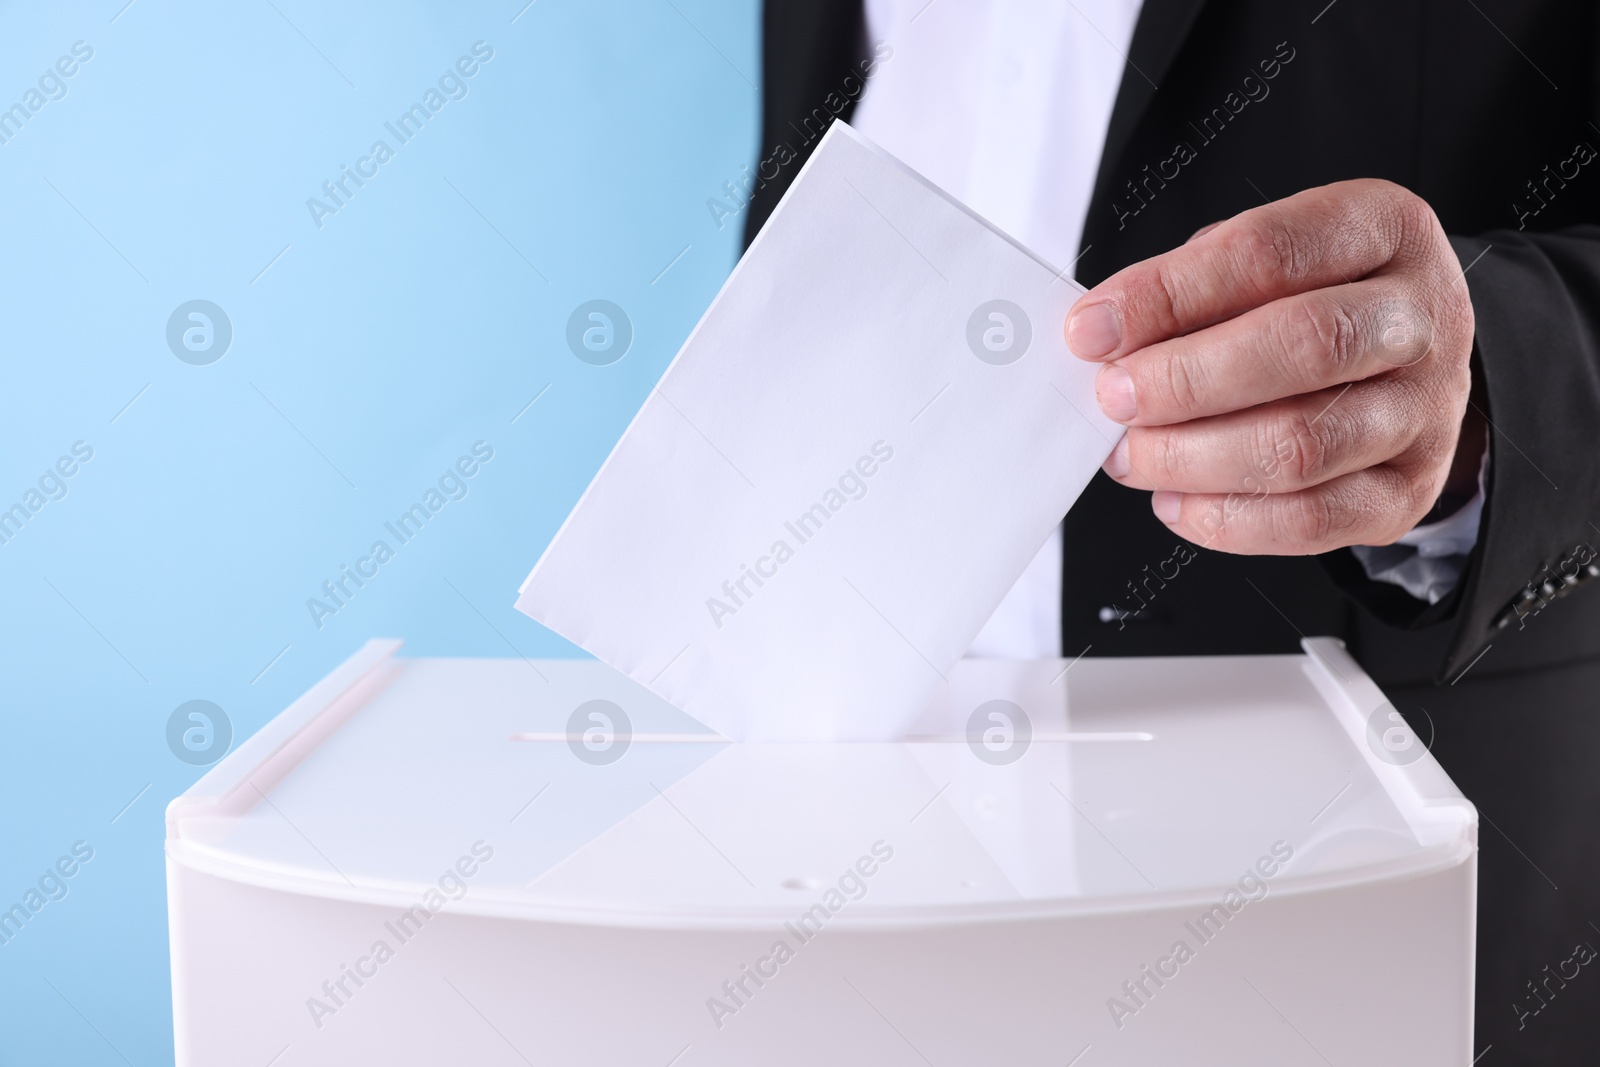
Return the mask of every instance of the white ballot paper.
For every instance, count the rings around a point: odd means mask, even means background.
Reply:
[[[1063,340],[1064,314],[1083,289],[853,130],[836,120],[521,587],[518,608],[730,739],[741,740],[892,740],[902,736],[1096,471],[1124,429],[1101,414],[1094,399],[1095,366],[1072,357]]]

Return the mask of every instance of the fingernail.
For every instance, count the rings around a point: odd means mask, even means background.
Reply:
[[[1126,422],[1134,418],[1137,412],[1134,384],[1130,374],[1121,366],[1113,364],[1105,366],[1097,377],[1096,386],[1097,400],[1105,415],[1119,422]]]
[[[1181,506],[1182,494],[1174,491],[1155,491],[1152,496],[1152,508],[1157,518],[1166,524],[1171,525],[1178,520]]]
[[[1126,475],[1130,468],[1127,438],[1125,434],[1117,443],[1103,465],[1104,473],[1113,478],[1120,478]]]
[[[1078,309],[1068,319],[1066,334],[1069,346],[1077,356],[1087,359],[1096,359],[1104,357],[1116,349],[1121,340],[1122,332],[1120,317],[1112,304],[1098,303]]]

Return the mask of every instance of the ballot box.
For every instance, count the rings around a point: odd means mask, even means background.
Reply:
[[[227,756],[168,808],[166,841],[176,1053],[179,1065],[270,1064],[874,1065],[1453,1065],[1471,1063],[1477,817],[1427,750],[1430,724],[1405,721],[1336,640],[1313,638],[1294,656],[961,662],[907,737],[892,743],[729,743],[597,661],[401,658],[397,641],[373,641]]]

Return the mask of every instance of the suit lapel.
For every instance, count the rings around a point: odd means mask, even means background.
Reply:
[[[1187,37],[1205,0],[1144,0],[1130,48],[1127,64],[1114,106],[1098,170],[1092,204],[1103,204],[1118,171],[1122,155]]]

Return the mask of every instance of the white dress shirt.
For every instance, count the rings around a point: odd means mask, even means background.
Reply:
[[[865,0],[869,40],[888,43],[894,51],[872,74],[851,121],[858,130],[1048,261],[1063,266],[1075,262],[1107,129],[1143,0]],[[972,644],[969,657],[1034,658],[1061,656],[1062,535],[1058,527]],[[1387,557],[1374,578],[1393,582],[1430,601],[1454,584],[1444,551],[1404,549]],[[1458,538],[1470,528],[1467,550],[1475,537],[1479,496],[1469,522],[1453,522],[1447,534]],[[1427,542],[1425,527],[1408,534],[1405,544]],[[1430,561],[1420,570],[1413,557]]]

